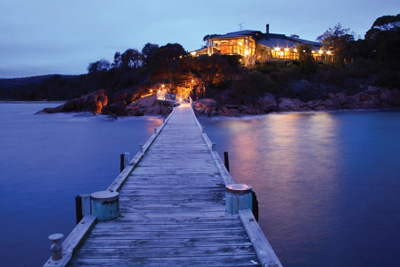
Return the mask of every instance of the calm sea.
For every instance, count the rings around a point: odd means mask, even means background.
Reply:
[[[236,182],[250,184],[257,193],[260,209],[260,224],[284,266],[400,266],[400,111],[272,114],[264,117],[237,119],[202,119],[201,122],[220,153],[229,152],[231,173]],[[133,156],[137,151],[138,143],[144,143],[161,122],[160,118],[128,118],[113,120],[106,117],[70,114],[32,115],[37,111],[51,104],[0,104],[0,199],[2,204],[0,210],[0,266],[41,266],[50,255],[48,237],[50,233],[61,232],[67,235],[75,225],[74,197],[81,193],[88,193],[106,189],[119,173],[119,153],[130,152]]]

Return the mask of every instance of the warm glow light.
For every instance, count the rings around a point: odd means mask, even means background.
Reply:
[[[319,54],[322,54],[324,52],[321,50],[319,50]]]
[[[247,50],[246,49],[244,53],[246,56],[249,55],[249,51]]]
[[[296,53],[299,51],[296,49],[292,50]]]
[[[179,98],[179,102],[182,102],[182,98]]]
[[[280,51],[280,49],[281,48],[277,47],[276,46],[275,51]]]
[[[166,87],[164,86],[166,85],[162,84],[162,88]]]
[[[239,45],[243,45],[243,43],[242,42],[238,42]]]
[[[285,48],[285,51],[288,52],[290,50],[287,48]]]
[[[150,93],[153,93],[153,89],[150,89]]]
[[[331,53],[331,51],[327,51],[327,54],[330,55]]]
[[[192,79],[191,82],[194,83],[194,79]]]
[[[316,51],[312,50],[311,53],[314,54],[315,52]]]
[[[195,56],[196,54],[196,52],[194,51],[190,53],[192,54],[190,55]]]
[[[284,55],[284,52],[281,52],[279,53],[281,57],[282,56]]]

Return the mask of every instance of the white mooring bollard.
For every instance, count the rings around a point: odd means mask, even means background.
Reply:
[[[52,260],[57,261],[62,259],[62,246],[61,242],[63,237],[63,234],[59,233],[55,233],[57,234],[53,234],[48,237],[51,242],[50,250],[52,251]]]
[[[243,184],[232,184],[227,186],[226,187],[226,211],[229,213],[234,214],[238,214],[239,210],[243,210],[248,209],[252,210],[252,189],[250,186]]]
[[[100,191],[91,194],[91,208],[93,214],[99,222],[112,220],[118,218],[120,214],[119,207],[119,192],[104,191]]]

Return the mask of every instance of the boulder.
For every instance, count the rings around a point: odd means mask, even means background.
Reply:
[[[278,106],[275,98],[272,94],[268,93],[266,93],[264,97],[259,98],[258,101],[261,110],[267,113],[269,112],[276,111],[278,110]]]
[[[298,99],[285,98],[281,98],[277,101],[278,103],[279,111],[305,111],[309,110],[305,103]]]
[[[105,107],[106,108],[105,113],[103,110],[102,113],[105,114],[109,114],[111,113],[116,115],[117,116],[127,116],[129,115],[128,110],[127,110],[125,101],[119,101],[121,102],[114,103],[110,105]],[[104,108],[103,109],[104,111]]]
[[[104,106],[106,106],[108,101],[107,95],[105,90],[99,90],[79,98],[72,99],[68,101],[64,104],[54,108],[45,108],[42,112],[46,113],[69,112],[76,112],[87,111],[95,113],[101,113]]]
[[[170,112],[169,103],[161,103],[163,102],[157,100],[157,96],[156,95],[152,95],[140,99],[132,103],[127,106],[127,111],[129,115],[133,116],[154,115],[164,115],[169,113]]]

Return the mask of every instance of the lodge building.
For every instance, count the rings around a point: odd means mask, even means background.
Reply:
[[[308,40],[300,39],[298,35],[287,36],[283,34],[269,33],[269,24],[267,24],[265,34],[260,31],[249,30],[245,30],[223,34],[206,35],[205,40],[207,44],[205,48],[190,52],[192,56],[197,56],[206,54],[210,55],[214,54],[229,55],[242,55],[243,64],[248,65],[253,65],[257,62],[261,62],[279,60],[287,61],[291,60],[295,60],[299,58],[298,47],[301,44],[310,44],[312,48],[311,52],[314,59],[320,61],[326,60],[328,61],[332,60],[332,51],[324,49],[322,43]]]

